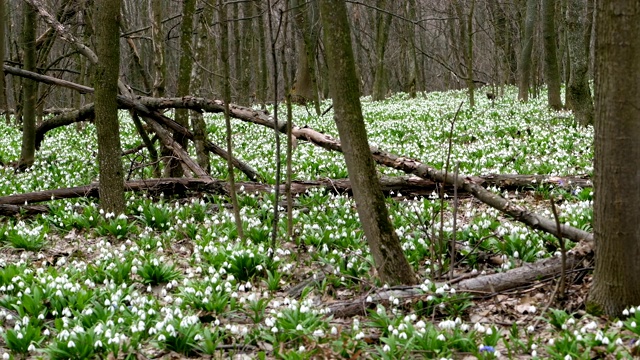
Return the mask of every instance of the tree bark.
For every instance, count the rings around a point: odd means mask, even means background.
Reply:
[[[10,124],[10,115],[8,102],[7,95],[7,88],[5,76],[4,71],[0,71],[0,108],[4,110],[4,114],[7,126]],[[0,62],[4,63],[5,57],[5,15],[5,1],[0,1]]]
[[[100,203],[103,210],[108,213],[121,214],[125,210],[124,187],[124,174],[120,155],[121,151],[117,102],[120,55],[119,33],[120,17],[120,0],[95,0],[97,55],[99,60],[96,66],[96,74],[95,81],[96,85],[95,98],[96,129],[98,142],[98,156],[100,179]]]
[[[376,12],[376,25],[375,48],[376,57],[374,77],[374,81],[372,99],[375,101],[379,101],[385,99],[388,91],[388,79],[385,64],[385,55],[389,34],[390,26],[393,18],[390,13]],[[387,0],[377,0],[376,4],[377,8],[386,10]]]
[[[193,43],[193,21],[195,10],[196,0],[183,0],[182,15],[182,21],[180,33],[180,51],[181,51],[179,63],[177,85],[177,97],[189,95],[193,62],[193,53],[192,49]],[[171,160],[166,164],[165,176],[176,177],[180,177],[182,173],[180,165],[176,162]],[[189,127],[189,112],[185,109],[176,109],[175,116],[175,121],[179,124],[185,127]],[[188,141],[181,134],[174,133],[174,139],[186,152]]]
[[[380,186],[373,159],[370,154],[366,130],[361,110],[359,86],[351,44],[351,37],[345,1],[340,0],[321,0],[320,5],[325,37],[327,63],[330,69],[330,92],[333,99],[335,119],[343,144],[343,150],[348,171],[353,182],[354,194],[358,212],[380,279],[386,284],[415,284],[417,280],[412,268],[404,256],[398,237],[389,218],[388,212]]]
[[[191,80],[192,93],[197,96],[201,94],[204,75],[202,69],[206,54],[206,44],[209,38],[208,33],[208,29],[213,22],[213,6],[206,6],[200,15],[199,22],[199,28],[195,51],[195,61],[199,65],[192,67]],[[193,131],[193,139],[195,147],[198,164],[210,174],[210,161],[206,147],[207,132],[205,120],[201,112],[197,111],[191,111],[191,120]]]
[[[519,89],[518,98],[520,101],[527,102],[529,97],[530,82],[532,74],[532,61],[533,39],[533,35],[537,12],[537,0],[527,0],[523,40],[522,39],[523,46],[521,52],[519,66]]]
[[[586,310],[596,313],[603,313],[612,317],[620,317],[624,309],[640,304],[640,221],[640,140],[640,80],[637,76],[640,72],[640,7],[636,0],[599,1],[597,5],[596,26],[595,130],[594,199],[594,231],[596,243],[596,262],[591,289]]]
[[[556,0],[542,0],[542,21],[544,53],[544,74],[547,85],[548,104],[551,109],[558,110],[563,108],[561,97],[561,77],[559,69],[557,54],[557,33],[555,27],[555,10]]]
[[[22,125],[23,131],[21,153],[18,169],[24,170],[32,165],[35,160],[35,141],[36,119],[36,107],[38,86],[37,82],[26,78],[23,83],[23,121]],[[23,32],[24,66],[25,70],[35,72],[36,68],[36,13],[32,6],[28,4],[23,4],[24,17],[23,28]]]
[[[237,198],[237,194],[235,190],[235,175],[233,166],[231,162],[232,153],[233,149],[231,120],[230,117],[230,106],[231,94],[229,81],[230,77],[229,52],[229,22],[227,16],[227,10],[223,0],[218,0],[218,18],[220,26],[221,54],[221,65],[223,72],[224,81],[223,86],[224,110],[226,133],[226,137],[227,153],[230,155],[227,161],[228,179],[231,190],[229,194],[231,199],[233,215],[236,225],[237,236],[240,240],[244,240],[243,222],[241,217]]]
[[[164,97],[166,84],[166,66],[164,50],[164,42],[162,28],[162,0],[150,0],[151,16],[151,24],[152,42],[154,57],[155,80],[153,86],[153,97]]]
[[[573,111],[575,119],[578,123],[584,126],[593,125],[594,119],[594,111],[592,98],[588,81],[589,37],[590,33],[585,25],[587,22],[587,7],[584,0],[569,0],[566,17],[567,32],[569,56],[571,65],[570,70],[570,78],[567,90],[567,107]]]

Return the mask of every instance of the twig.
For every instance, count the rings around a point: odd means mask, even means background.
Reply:
[[[566,294],[565,282],[566,266],[566,249],[564,239],[562,236],[559,217],[556,206],[553,196],[550,196],[550,201],[555,221],[556,222],[557,234],[555,234],[559,242],[561,250],[561,275],[559,285],[560,283],[560,298],[564,299]]]

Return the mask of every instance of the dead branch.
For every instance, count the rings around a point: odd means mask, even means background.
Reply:
[[[501,273],[497,273],[464,280],[458,283],[454,288],[458,291],[474,293],[487,296],[524,286],[530,286],[541,280],[557,276],[561,271],[563,260],[559,257],[552,257],[533,263],[526,264],[520,267]],[[388,300],[390,296],[401,300],[422,298],[430,295],[423,292],[419,286],[401,286],[385,289],[378,289],[352,300],[334,302],[328,305],[331,314],[336,317],[349,317],[357,315],[366,315],[367,309],[375,308],[376,304]],[[581,242],[567,254],[566,263],[569,268],[576,268],[593,255],[593,242]],[[443,284],[436,285],[441,287]]]
[[[22,214],[29,215],[44,214],[49,212],[49,208],[47,206],[37,205],[20,205],[4,204],[0,204],[0,216],[14,216]]]

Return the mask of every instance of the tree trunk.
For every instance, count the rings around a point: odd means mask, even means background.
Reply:
[[[180,46],[181,53],[179,63],[176,95],[179,97],[189,95],[193,62],[193,53],[192,49],[193,41],[193,21],[195,10],[196,0],[183,0]],[[167,169],[165,169],[165,175],[172,177],[178,177],[182,176],[183,172],[179,163],[173,159],[167,165]],[[185,109],[177,109],[175,113],[175,121],[185,127],[189,127],[189,112]],[[179,134],[174,134],[174,139],[186,152],[188,143],[186,138]]]
[[[385,55],[389,34],[390,25],[393,18],[391,14],[378,12],[376,15],[376,31],[375,42],[376,56],[373,91],[372,98],[375,101],[379,101],[385,99],[388,91],[388,80],[385,65]],[[377,0],[377,7],[380,9],[386,9],[386,0]]]
[[[316,49],[318,38],[318,31],[313,25],[317,20],[313,15],[315,10],[313,3],[303,3],[297,0],[293,0],[291,6],[298,36],[297,49],[298,47],[298,59],[295,82],[292,87],[291,94],[293,102],[302,103],[313,102],[315,111],[318,116],[321,114],[316,73]]]
[[[523,45],[520,58],[519,67],[519,93],[518,98],[520,101],[527,102],[529,97],[529,91],[532,72],[532,61],[533,39],[533,34],[535,25],[537,10],[537,0],[527,0],[527,5],[525,19],[524,33],[522,41]]]
[[[22,125],[23,131],[21,153],[18,168],[23,170],[33,164],[35,160],[35,139],[36,117],[36,105],[37,99],[38,83],[26,78],[23,82],[23,120]],[[36,13],[33,7],[28,4],[23,4],[24,17],[23,32],[24,66],[25,70],[35,72],[36,68]]]
[[[559,110],[563,108],[561,97],[561,77],[559,69],[557,54],[557,35],[555,27],[555,10],[556,0],[542,0],[542,20],[544,55],[544,75],[547,85],[548,103],[549,107],[555,110]]]
[[[256,93],[258,102],[261,104],[262,109],[266,109],[266,105],[268,86],[268,78],[267,53],[266,31],[264,24],[264,16],[260,16],[258,19],[258,31],[259,61],[259,68]],[[261,8],[258,12],[262,14]]]
[[[402,250],[399,239],[390,220],[368,143],[366,130],[361,110],[359,84],[356,75],[346,4],[341,0],[321,0],[320,5],[322,22],[324,28],[327,63],[330,69],[330,92],[333,99],[335,119],[342,142],[342,146],[348,171],[352,180],[357,209],[380,279],[386,284],[415,284],[417,279]]]
[[[243,222],[239,211],[239,206],[235,189],[235,177],[234,168],[231,161],[233,148],[232,135],[232,130],[230,116],[230,105],[231,93],[229,79],[230,81],[229,48],[229,23],[227,15],[227,10],[223,0],[218,0],[218,21],[220,25],[220,46],[221,54],[220,58],[221,62],[220,66],[223,70],[223,87],[224,109],[226,136],[227,153],[229,154],[227,161],[228,179],[231,190],[229,194],[231,200],[238,239],[244,240]]]
[[[202,68],[205,57],[205,45],[209,38],[208,33],[208,29],[213,22],[213,6],[206,6],[200,16],[199,23],[199,28],[195,52],[195,61],[201,65],[192,67],[191,82],[191,86],[194,90],[192,91],[194,95],[198,96],[202,94],[203,74]],[[210,174],[210,160],[205,145],[207,137],[207,132],[206,125],[202,113],[197,111],[192,111],[191,116],[194,138],[194,142],[198,164]]]
[[[96,127],[98,143],[98,155],[100,179],[99,191],[101,207],[108,213],[121,214],[125,210],[124,187],[124,174],[120,155],[121,151],[118,117],[118,106],[117,102],[120,55],[119,33],[120,17],[120,0],[95,0],[96,32],[96,54],[99,61],[96,65],[96,72],[95,81],[96,85],[95,98]]]
[[[162,27],[162,0],[150,0],[151,16],[151,25],[152,43],[154,55],[155,80],[153,86],[153,97],[164,97],[165,93],[166,79],[166,68]]]
[[[473,17],[475,5],[475,0],[471,0],[469,14],[465,16],[462,6],[463,6],[462,1],[458,1],[454,4],[459,21],[459,41],[463,46],[463,56],[465,64],[466,84],[469,97],[469,106],[474,108],[475,102],[474,94],[475,90],[473,75]]]
[[[7,126],[10,124],[10,115],[7,96],[7,89],[5,75],[3,71],[0,71],[0,107],[4,112]],[[5,57],[5,0],[0,0],[0,62],[4,63]]]
[[[586,310],[615,317],[622,315],[622,310],[640,304],[640,221],[640,140],[640,77],[640,63],[638,59],[640,52],[640,8],[636,0],[602,1],[597,2],[596,28],[595,129],[594,200],[594,233],[596,244],[596,261],[592,285]]]
[[[241,76],[237,79],[238,83],[238,95],[236,99],[237,104],[245,106],[252,106],[253,92],[252,87],[253,83],[252,72],[253,74],[252,57],[254,52],[253,41],[254,32],[253,29],[254,5],[251,1],[247,1],[242,4],[242,22],[238,18],[236,21],[241,28],[241,32],[237,41],[240,45],[240,53],[236,53],[236,57],[240,59],[240,68],[237,73]]]
[[[589,37],[590,33],[586,29],[585,24],[587,21],[587,7],[584,0],[569,0],[566,19],[567,33],[570,63],[571,63],[571,72],[569,84],[567,91],[567,105],[574,113],[575,118],[578,123],[584,126],[593,124],[594,118],[594,111],[590,88],[588,81],[588,71]]]

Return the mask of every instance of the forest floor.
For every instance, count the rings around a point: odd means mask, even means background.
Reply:
[[[275,198],[273,192],[239,193],[245,240],[240,239],[225,197],[197,191],[180,196],[129,192],[124,216],[100,213],[96,198],[81,198],[47,201],[48,213],[0,218],[0,354],[3,358],[108,359],[197,358],[271,359],[448,358],[456,359],[529,358],[585,359],[634,357],[636,340],[639,334],[640,313],[631,308],[623,319],[607,319],[587,314],[584,310],[593,265],[588,257],[567,272],[565,294],[560,293],[558,275],[504,291],[466,292],[456,290],[458,280],[511,271],[525,264],[560,256],[560,244],[554,236],[530,229],[465,194],[461,194],[454,228],[453,197],[388,195],[388,208],[408,259],[420,280],[419,286],[389,288],[396,295],[377,297],[386,286],[378,281],[351,197],[317,188],[293,198],[293,237],[286,237],[286,215],[282,205],[275,247],[270,236]],[[576,127],[570,113],[548,112],[538,98],[525,105],[512,100],[513,93],[456,114],[465,93],[453,91],[408,98],[403,93],[378,104],[362,99],[371,142],[386,150],[443,169],[447,156],[467,176],[498,174],[591,175],[593,129]],[[89,184],[96,179],[94,128],[87,125],[81,132],[71,127],[53,130],[44,141],[35,165],[25,173],[14,173],[10,166],[0,167],[0,196]],[[549,199],[556,199],[561,222],[591,232],[592,189],[533,184],[516,190],[489,189],[534,212],[553,219]],[[275,154],[272,130],[252,124],[233,121],[235,154],[256,169],[269,185],[274,182]],[[347,178],[342,156],[306,143],[300,143],[293,155],[294,179],[303,180]],[[0,163],[8,163],[19,158],[20,130],[0,124]],[[295,108],[294,121],[336,137],[331,112],[322,117],[311,116],[305,108]],[[146,149],[125,156],[132,179],[151,178]],[[122,113],[123,148],[130,149],[140,145],[132,122]],[[224,142],[224,121],[218,116],[206,117],[212,142]],[[213,158],[212,177],[226,179],[226,163]],[[452,284],[448,284],[451,262],[450,246],[455,230],[456,250]],[[356,305],[353,313],[339,317],[334,310],[350,302]],[[378,170],[385,176],[404,175],[382,166]]]

